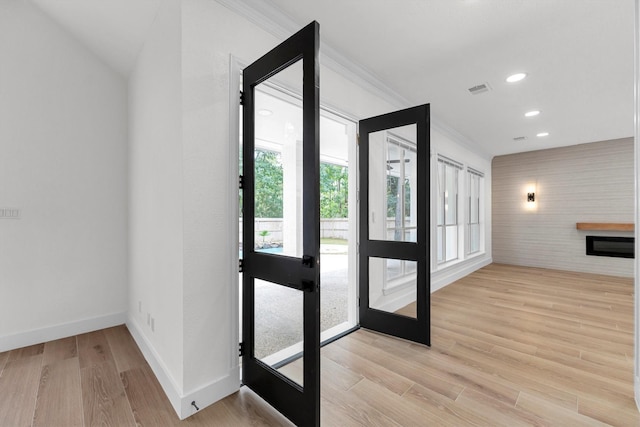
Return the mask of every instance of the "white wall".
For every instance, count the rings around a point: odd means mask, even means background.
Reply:
[[[185,363],[184,354],[184,261],[183,230],[184,214],[181,105],[181,21],[179,0],[162,0],[158,14],[129,79],[129,171],[130,177],[129,200],[130,277],[128,325],[177,411],[179,399],[183,392]]]
[[[28,1],[1,1],[0,9],[0,207],[21,208],[20,220],[0,220],[0,351],[122,323],[125,317],[127,294],[127,221],[126,84],[120,77]]]
[[[202,390],[201,407],[235,391],[239,385],[236,293],[237,273],[237,235],[233,220],[237,221],[236,210],[229,204],[233,183],[237,183],[236,173],[229,161],[232,148],[229,143],[229,76],[231,52],[252,61],[278,43],[275,39],[247,25],[246,21],[213,1],[193,0],[182,4],[182,111],[184,151],[184,227],[185,273],[184,302],[185,324],[185,391]]]
[[[634,264],[633,259],[590,256],[585,255],[585,236],[589,235],[633,237],[633,232],[582,231],[576,229],[576,222],[593,222],[634,223],[634,183],[633,139],[620,139],[496,157],[493,161],[493,200],[494,262],[629,277],[634,277]],[[527,203],[526,196],[529,186],[535,186],[535,203]]]

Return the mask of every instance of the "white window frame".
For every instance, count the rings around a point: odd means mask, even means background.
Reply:
[[[466,198],[467,202],[466,211],[467,215],[466,228],[466,234],[467,248],[466,253],[469,257],[483,252],[484,242],[482,228],[484,221],[483,208],[484,180],[484,173],[476,169],[467,166],[466,170],[467,174],[467,191]],[[477,238],[478,246],[475,250],[471,247],[472,237],[472,225],[477,225]],[[477,184],[476,199],[472,201],[472,177],[477,177]],[[477,208],[477,222],[473,222],[472,208]]]
[[[460,248],[464,247],[464,233],[460,233],[461,227],[460,215],[461,215],[460,205],[461,187],[460,172],[465,169],[463,164],[447,157],[439,154],[436,160],[436,210],[436,253],[435,258],[436,264],[439,268],[455,262],[462,259]],[[455,204],[456,208],[455,223],[451,224],[446,224],[446,208],[447,204],[444,199],[451,196],[446,195],[446,168],[454,168],[456,171],[456,191]],[[457,234],[455,253],[455,258],[447,259],[446,232],[447,225],[449,227],[455,226]],[[445,169],[443,174],[444,179],[440,178],[440,162]],[[443,224],[438,224],[438,215],[442,214]],[[438,231],[443,226],[442,239],[440,239],[440,234]],[[442,259],[438,259],[438,254],[440,250],[442,254]]]

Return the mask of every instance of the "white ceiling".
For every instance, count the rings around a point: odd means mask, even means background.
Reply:
[[[412,104],[430,103],[434,116],[478,145],[481,151],[497,155],[633,136],[634,0],[416,0],[261,0],[262,4],[276,8],[301,27],[313,20],[319,21],[323,43],[374,75]],[[31,0],[75,35],[108,63],[125,76],[129,73],[158,10],[159,0]],[[529,77],[520,83],[508,84],[503,80],[515,71],[529,72]],[[479,95],[469,95],[466,88],[487,82],[493,90]],[[537,108],[543,112],[535,118],[524,118],[524,112]],[[550,132],[547,138],[536,138],[536,132]],[[528,138],[522,142],[512,141],[520,135]],[[251,3],[246,0],[235,0],[231,3]]]
[[[391,2],[387,0],[269,0],[301,26],[313,20],[320,22],[321,37],[325,43],[373,73],[413,104],[430,103],[434,115],[491,154],[496,155],[633,136],[634,0],[405,0]],[[529,72],[529,77],[518,84],[507,84],[503,79],[517,71]],[[471,96],[466,89],[481,83],[489,83],[492,91]],[[538,108],[542,113],[534,118],[524,118],[524,112]],[[551,134],[539,139],[536,134],[544,130]],[[524,142],[512,141],[517,136],[527,136]]]
[[[160,0],[30,0],[37,6],[66,29],[119,73],[125,77],[129,74],[146,39],[147,33],[155,19],[160,4]]]

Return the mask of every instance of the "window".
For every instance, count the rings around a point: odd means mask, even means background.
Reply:
[[[442,156],[438,156],[437,174],[437,263],[440,264],[458,259],[458,241],[459,237],[458,208],[459,173],[462,168],[461,164],[452,160]]]
[[[414,197],[412,193],[412,187],[415,187],[416,173],[416,150],[413,144],[400,138],[389,135],[386,140],[387,198],[387,240],[416,242],[416,223],[417,219],[415,213],[416,209]]]
[[[415,143],[397,135],[387,133],[385,146],[386,158],[386,240],[416,242],[417,236],[416,195],[412,190],[416,188],[417,170]],[[386,259],[385,278],[383,285],[383,293],[397,286],[406,284],[407,278],[415,278],[417,262],[393,259]]]
[[[473,254],[479,252],[481,249],[481,226],[480,203],[481,198],[480,194],[482,187],[482,181],[484,176],[482,173],[471,168],[467,168],[468,188],[468,221],[467,225],[468,235],[468,254]]]

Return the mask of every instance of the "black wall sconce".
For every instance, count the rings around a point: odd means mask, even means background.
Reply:
[[[530,202],[535,202],[535,193],[531,192],[529,193],[527,193],[527,201]]]

